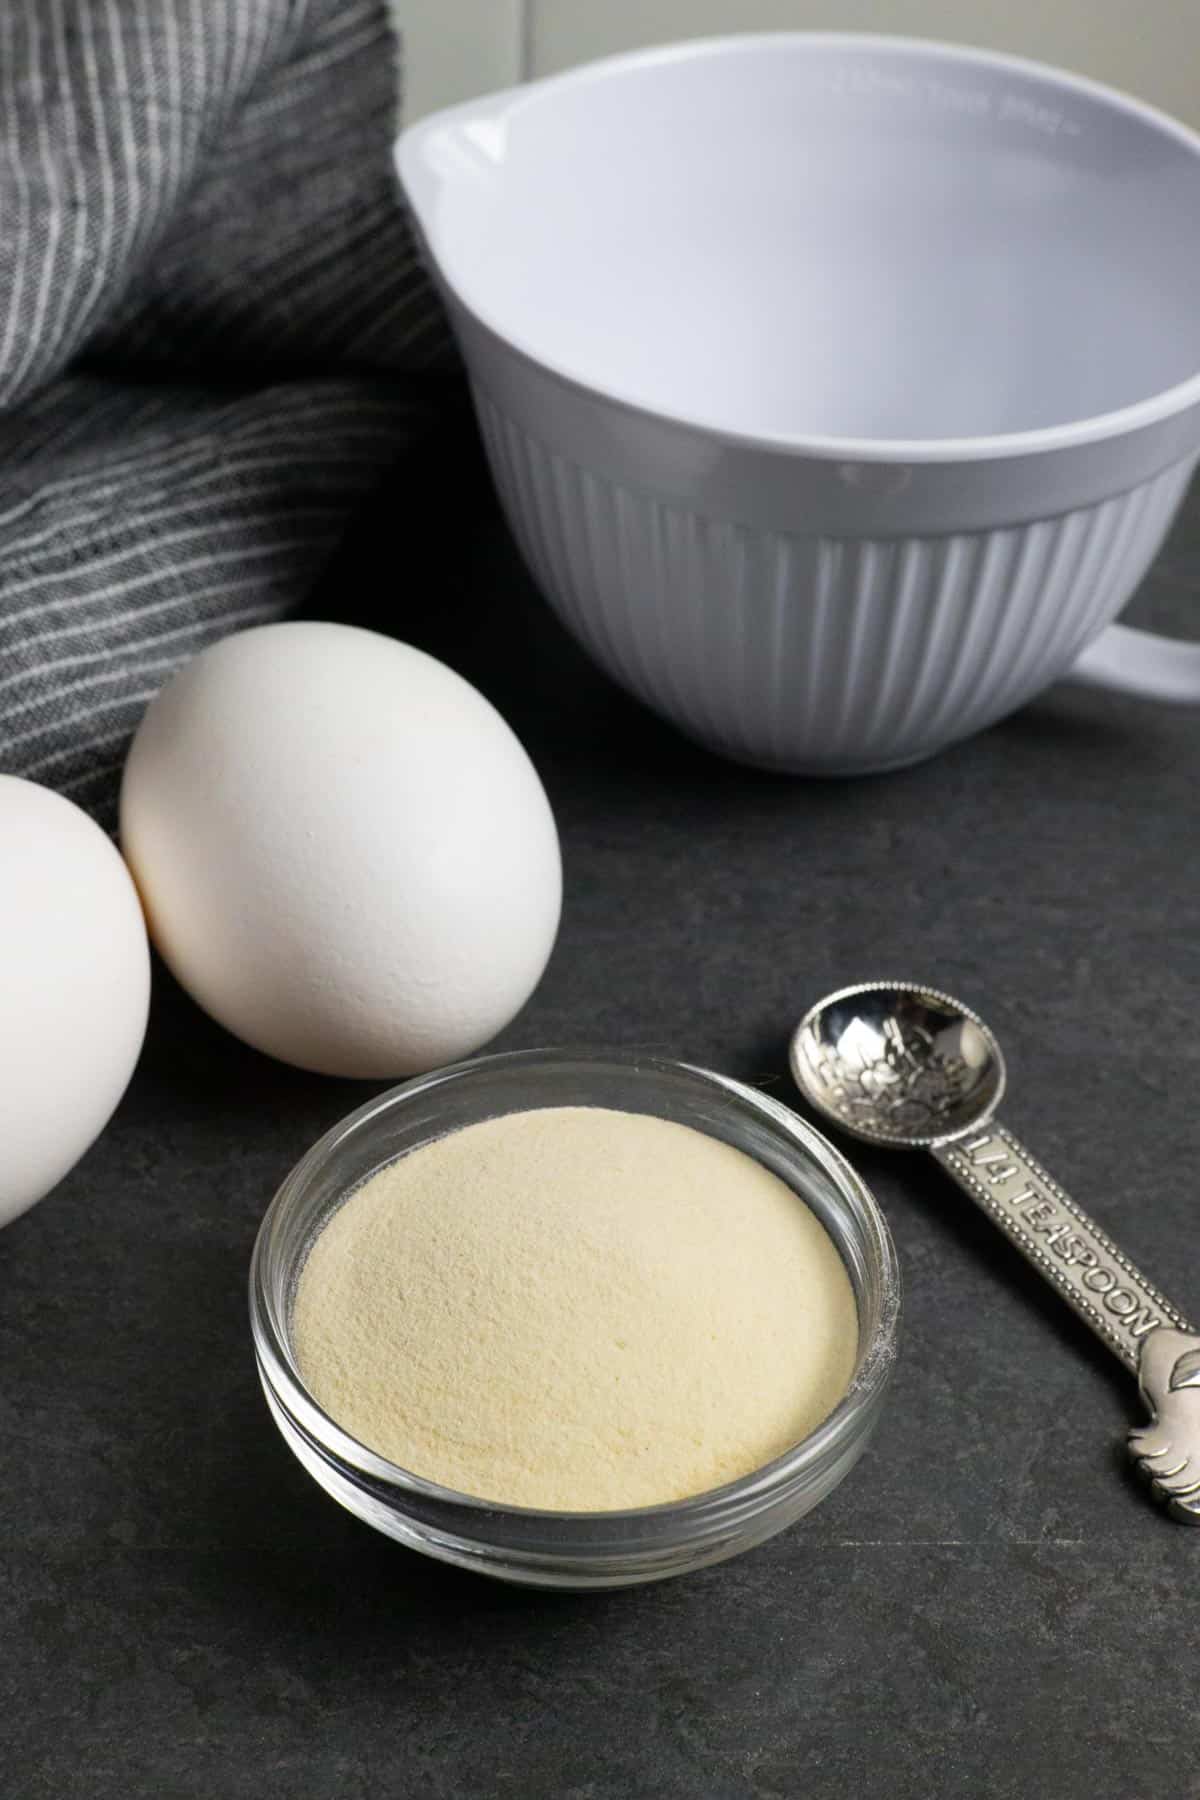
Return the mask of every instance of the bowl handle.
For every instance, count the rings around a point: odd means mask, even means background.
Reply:
[[[1064,679],[1128,694],[1183,704],[1200,704],[1200,643],[1178,641],[1118,623],[1109,627],[1085,649],[1067,673]]]

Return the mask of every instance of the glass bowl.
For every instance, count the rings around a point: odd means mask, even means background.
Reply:
[[[413,1549],[468,1569],[519,1584],[568,1589],[621,1587],[677,1575],[746,1551],[800,1518],[832,1491],[861,1455],[879,1417],[896,1352],[901,1283],[895,1251],[886,1222],[865,1185],[835,1148],[784,1105],[729,1078],[682,1063],[634,1054],[536,1050],[488,1056],[450,1066],[397,1087],[359,1108],[322,1137],[286,1178],[266,1213],[256,1241],[250,1273],[251,1326],[259,1373],[271,1412],[287,1444],[315,1480],[354,1515]],[[388,1461],[343,1431],[304,1386],[290,1342],[290,1312],[297,1282],[312,1242],[342,1201],[384,1164],[450,1131],[506,1112],[580,1104],[651,1114],[692,1127],[744,1150],[786,1182],[819,1217],[839,1249],[851,1280],[859,1315],[859,1354],[847,1393],[823,1422],[783,1456],[722,1487],[674,1502],[624,1511],[562,1512],[498,1505],[442,1487]]]

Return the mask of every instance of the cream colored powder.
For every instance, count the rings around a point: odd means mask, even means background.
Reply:
[[[846,1269],[822,1224],[782,1181],[744,1153],[695,1130],[654,1117],[581,1106],[530,1111],[483,1121],[420,1148],[376,1173],[341,1206],[313,1245],[297,1286],[291,1331],[303,1379],[321,1404],[348,1433],[415,1474],[495,1502],[564,1510],[614,1509],[676,1500],[741,1476],[786,1450],[825,1417],[848,1386],[857,1350],[856,1307]]]

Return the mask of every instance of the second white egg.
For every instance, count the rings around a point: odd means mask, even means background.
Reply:
[[[0,773],[0,1226],[15,1218],[57,1185],[100,1134],[129,1083],[145,1035],[150,991],[150,957],[141,910],[129,875],[110,839],[93,820],[65,797],[30,781]]]
[[[387,1079],[420,1072],[470,1053],[494,1036],[524,1004],[542,974],[556,935],[561,901],[561,863],[555,822],[541,782],[520,743],[496,710],[465,680],[427,654],[379,634],[330,623],[291,622],[257,628],[214,644],[188,664],[152,703],[135,737],[122,784],[121,843],[142,897],[154,942],[181,983],[208,1012],[247,1043],[298,1066],[337,1075]]]

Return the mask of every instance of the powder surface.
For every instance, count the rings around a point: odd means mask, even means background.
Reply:
[[[693,1129],[652,1116],[575,1106],[510,1114],[460,1129],[382,1168],[344,1202],[312,1245],[293,1300],[292,1343],[303,1379],[320,1404],[351,1436],[414,1473],[485,1500],[557,1510],[603,1510],[662,1503],[700,1492],[752,1471],[805,1436],[835,1405],[849,1383],[857,1352],[857,1313],[848,1274],[825,1227],[787,1185],[745,1153]]]

